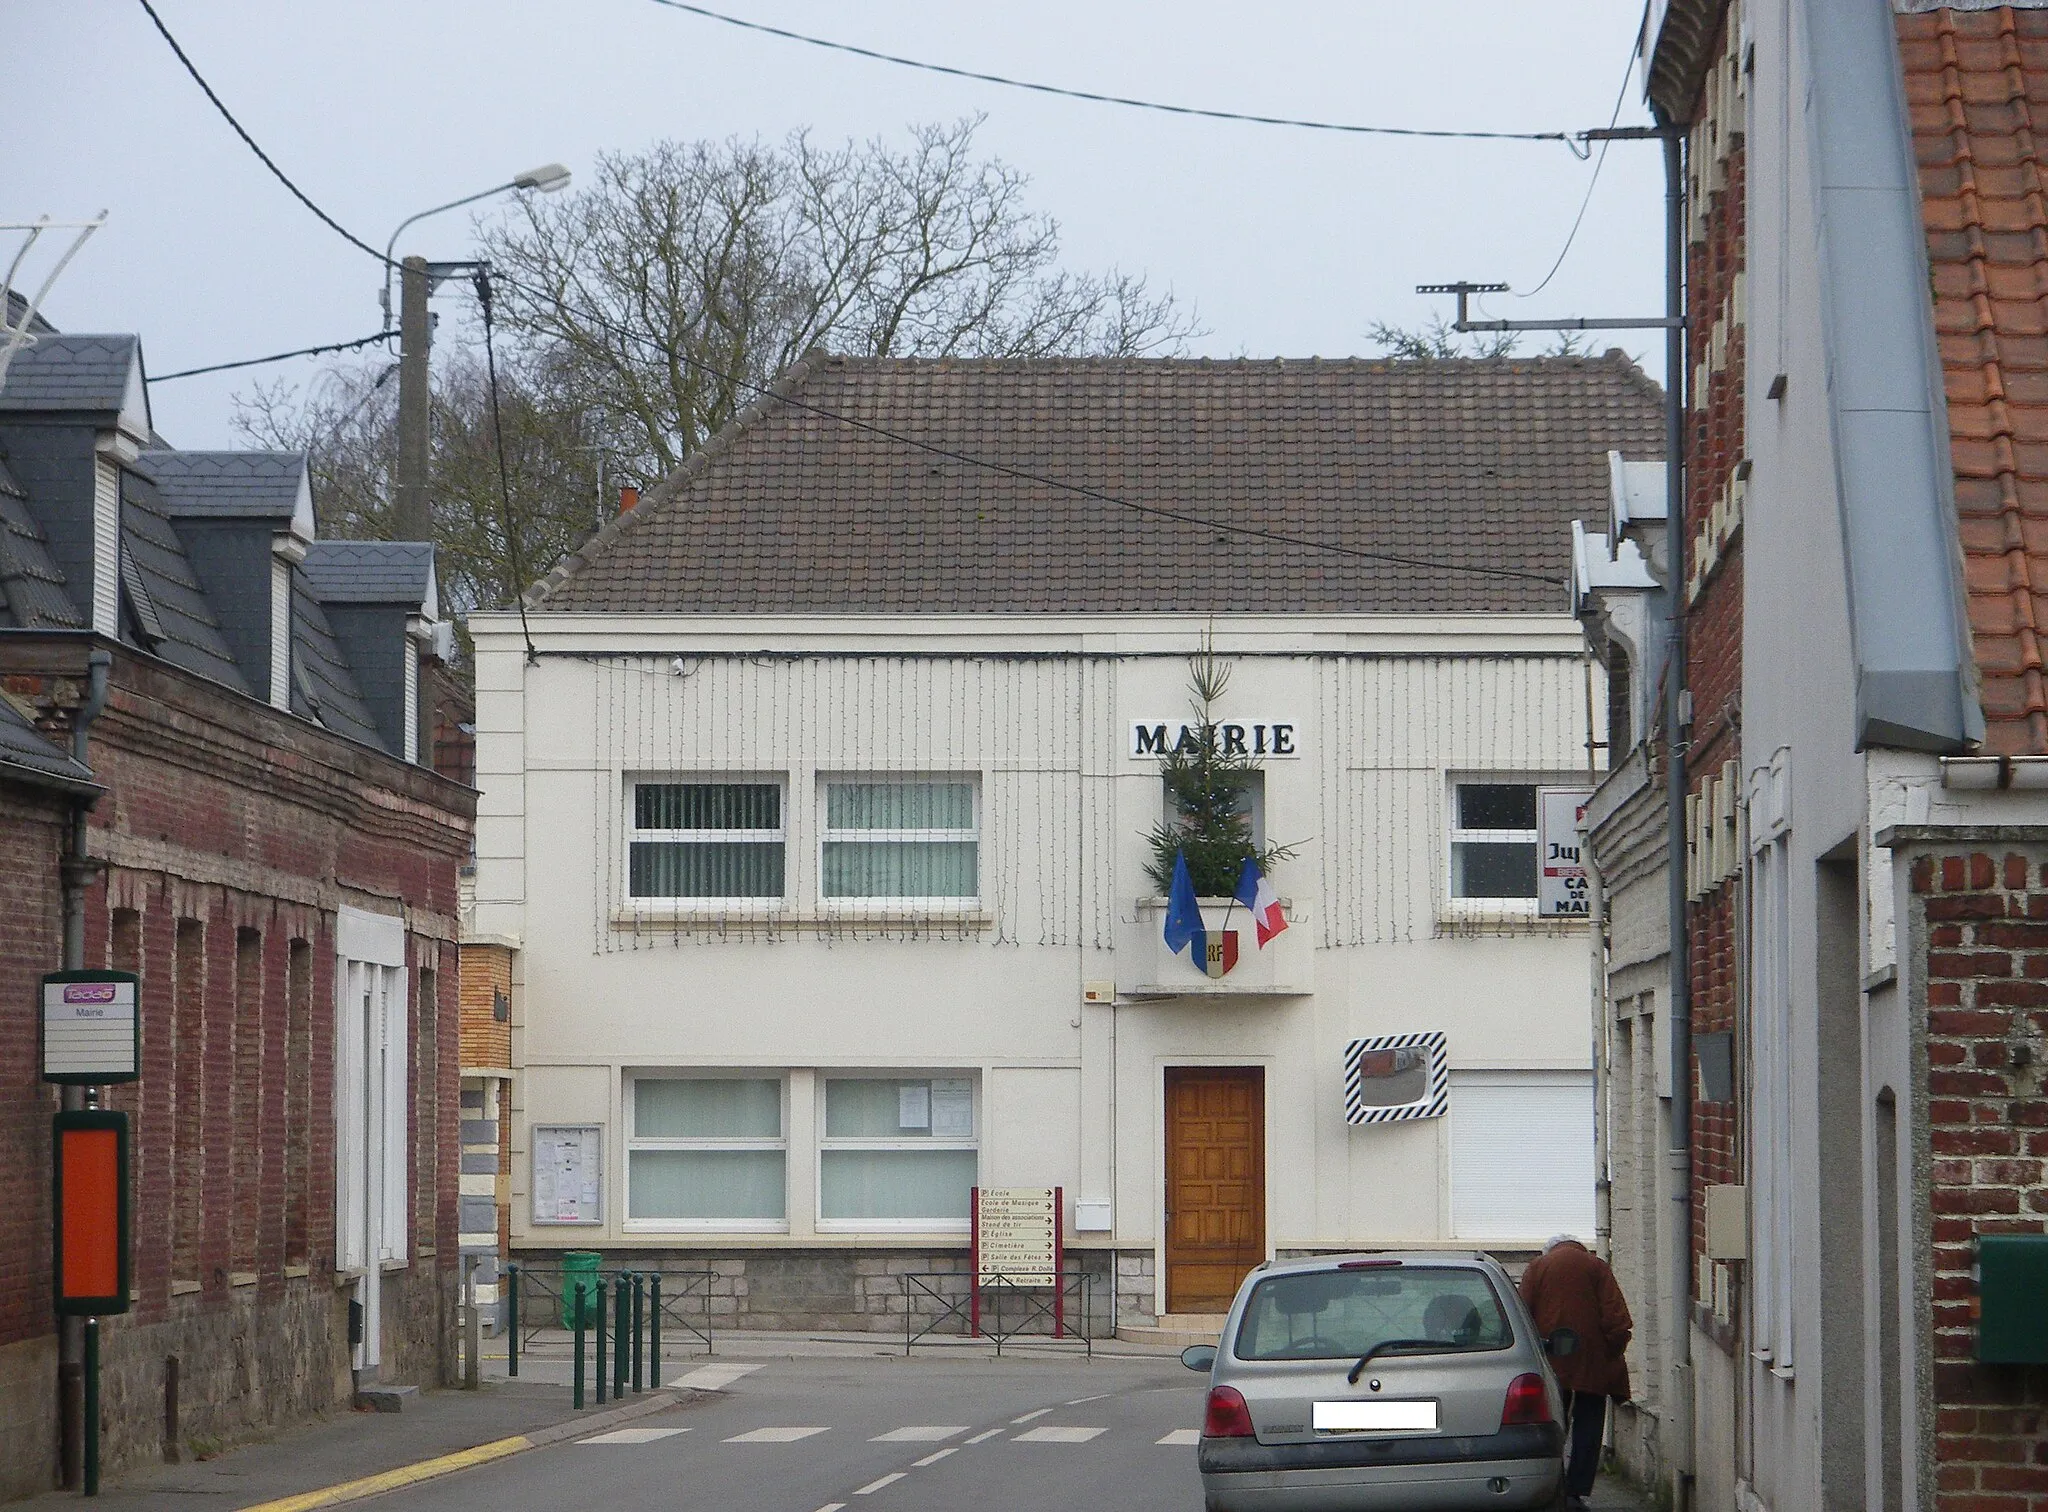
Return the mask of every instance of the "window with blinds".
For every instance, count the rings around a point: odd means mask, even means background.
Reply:
[[[777,782],[642,781],[632,784],[627,892],[631,899],[775,903],[784,897],[786,836],[782,785]]]
[[[821,877],[823,898],[834,901],[971,903],[979,896],[978,792],[974,781],[963,779],[882,780],[863,778],[825,782]]]

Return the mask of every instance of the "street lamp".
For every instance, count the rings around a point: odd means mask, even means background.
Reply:
[[[397,240],[408,227],[421,220],[443,212],[511,191],[536,191],[542,193],[554,193],[567,187],[571,179],[571,171],[560,163],[550,163],[517,175],[508,182],[420,212],[401,222],[387,244],[385,256],[385,276],[380,298],[385,327],[389,328],[391,320],[391,278],[392,254]]]
[[[429,541],[432,523],[428,484],[431,441],[429,374],[432,320],[427,306],[436,272],[446,273],[464,265],[430,264],[419,258],[408,258],[403,268],[397,450],[393,492],[395,540]],[[391,329],[391,255],[404,229],[427,217],[509,191],[555,192],[569,185],[570,171],[560,164],[551,163],[522,174],[508,182],[423,211],[400,223],[387,244],[381,299],[386,332]]]

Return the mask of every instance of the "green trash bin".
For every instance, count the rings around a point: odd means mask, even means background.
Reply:
[[[564,1329],[573,1330],[576,1322],[574,1310],[576,1296],[580,1290],[586,1298],[584,1319],[586,1328],[595,1328],[598,1323],[596,1286],[602,1257],[600,1253],[588,1251],[569,1251],[562,1254],[562,1299],[560,1321]]]

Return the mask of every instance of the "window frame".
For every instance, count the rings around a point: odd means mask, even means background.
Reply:
[[[1252,768],[1238,774],[1246,780],[1241,784],[1251,799],[1247,807],[1252,831],[1252,843],[1255,850],[1264,851],[1266,844],[1266,793],[1265,772],[1264,768]],[[1161,823],[1168,825],[1177,824],[1183,817],[1162,777],[1160,789]]]
[[[976,1187],[980,1185],[985,1112],[982,1078],[977,1071],[963,1068],[898,1068],[886,1069],[820,1071],[816,1079],[814,1174],[814,1222],[818,1233],[965,1234],[972,1232],[971,1214],[964,1214],[957,1220],[918,1218],[827,1218],[825,1214],[825,1156],[830,1151],[847,1150],[875,1152],[972,1151],[976,1162]],[[973,1134],[966,1139],[926,1137],[834,1136],[827,1134],[829,1085],[840,1081],[933,1082],[941,1080],[968,1081],[973,1103]]]
[[[814,797],[817,829],[815,856],[819,908],[832,912],[945,911],[974,914],[983,908],[984,846],[983,782],[980,771],[895,773],[821,772],[816,776]],[[975,847],[975,891],[969,896],[880,895],[857,897],[835,896],[826,892],[826,848],[833,843],[891,843],[972,843]],[[835,830],[830,823],[830,791],[835,785],[915,787],[964,784],[970,789],[973,812],[973,829],[883,829]]]
[[[1446,779],[1445,848],[1443,852],[1445,867],[1442,903],[1452,914],[1534,919],[1540,918],[1540,791],[1549,781],[1541,774],[1524,772],[1492,773],[1451,773]],[[1530,847],[1537,869],[1533,890],[1527,896],[1507,897],[1468,896],[1457,894],[1458,850],[1460,844],[1525,844]],[[1525,829],[1463,829],[1459,824],[1459,790],[1466,786],[1528,788],[1538,809],[1538,824]]]
[[[785,772],[746,772],[625,774],[621,783],[623,840],[620,850],[620,893],[628,909],[720,914],[739,909],[777,910],[787,906],[791,890],[789,778]],[[708,897],[635,894],[632,884],[633,847],[636,843],[699,844],[761,844],[777,843],[782,849],[783,888],[781,894]],[[637,793],[642,786],[694,786],[772,787],[778,791],[781,826],[775,830],[641,830],[636,823]]]
[[[630,1233],[754,1233],[785,1234],[790,1232],[789,1210],[790,1078],[786,1070],[727,1068],[668,1067],[626,1070],[624,1077],[622,1120],[621,1230]],[[783,1155],[783,1218],[645,1218],[634,1216],[632,1201],[632,1162],[635,1152],[692,1151],[756,1152],[773,1150]],[[772,1139],[762,1136],[641,1136],[637,1134],[637,1092],[640,1081],[774,1081],[778,1088],[780,1135]]]

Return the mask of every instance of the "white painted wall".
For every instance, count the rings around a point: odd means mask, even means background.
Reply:
[[[1297,722],[1303,756],[1265,764],[1266,833],[1300,849],[1274,876],[1294,923],[1260,958],[1246,929],[1240,977],[1298,989],[1285,995],[1131,998],[1145,984],[1207,985],[1183,961],[1163,959],[1142,837],[1162,814],[1156,762],[1129,757],[1129,723],[1184,715],[1188,657],[1212,622],[1199,617],[722,619],[533,615],[539,662],[527,663],[515,619],[476,616],[479,810],[475,929],[522,941],[514,1005],[514,1061],[521,1069],[512,1176],[516,1241],[617,1246],[623,1238],[622,1078],[632,1068],[725,1067],[789,1073],[789,1233],[745,1236],[747,1244],[858,1244],[862,1237],[814,1232],[815,1072],[921,1068],[979,1079],[983,1182],[1066,1186],[1069,1198],[1112,1201],[1115,1231],[1088,1238],[1146,1247],[1159,1236],[1164,1069],[1169,1065],[1266,1065],[1271,1247],[1452,1242],[1445,1121],[1354,1129],[1343,1122],[1343,1047],[1357,1035],[1442,1028],[1457,1070],[1574,1072],[1591,1079],[1584,928],[1458,915],[1447,901],[1449,776],[1463,774],[1571,781],[1584,772],[1588,689],[1576,623],[1562,616],[1302,617],[1214,621],[1215,646],[1235,667],[1223,715]],[[982,901],[964,912],[848,919],[818,897],[818,776],[854,772],[975,773],[982,788]],[[624,785],[633,775],[782,774],[787,782],[787,902],[719,917],[624,899]],[[596,1230],[529,1226],[527,1126],[568,1121],[607,1125],[608,1223]],[[1121,990],[1116,1005],[1082,1005],[1083,984],[1107,979]]]

